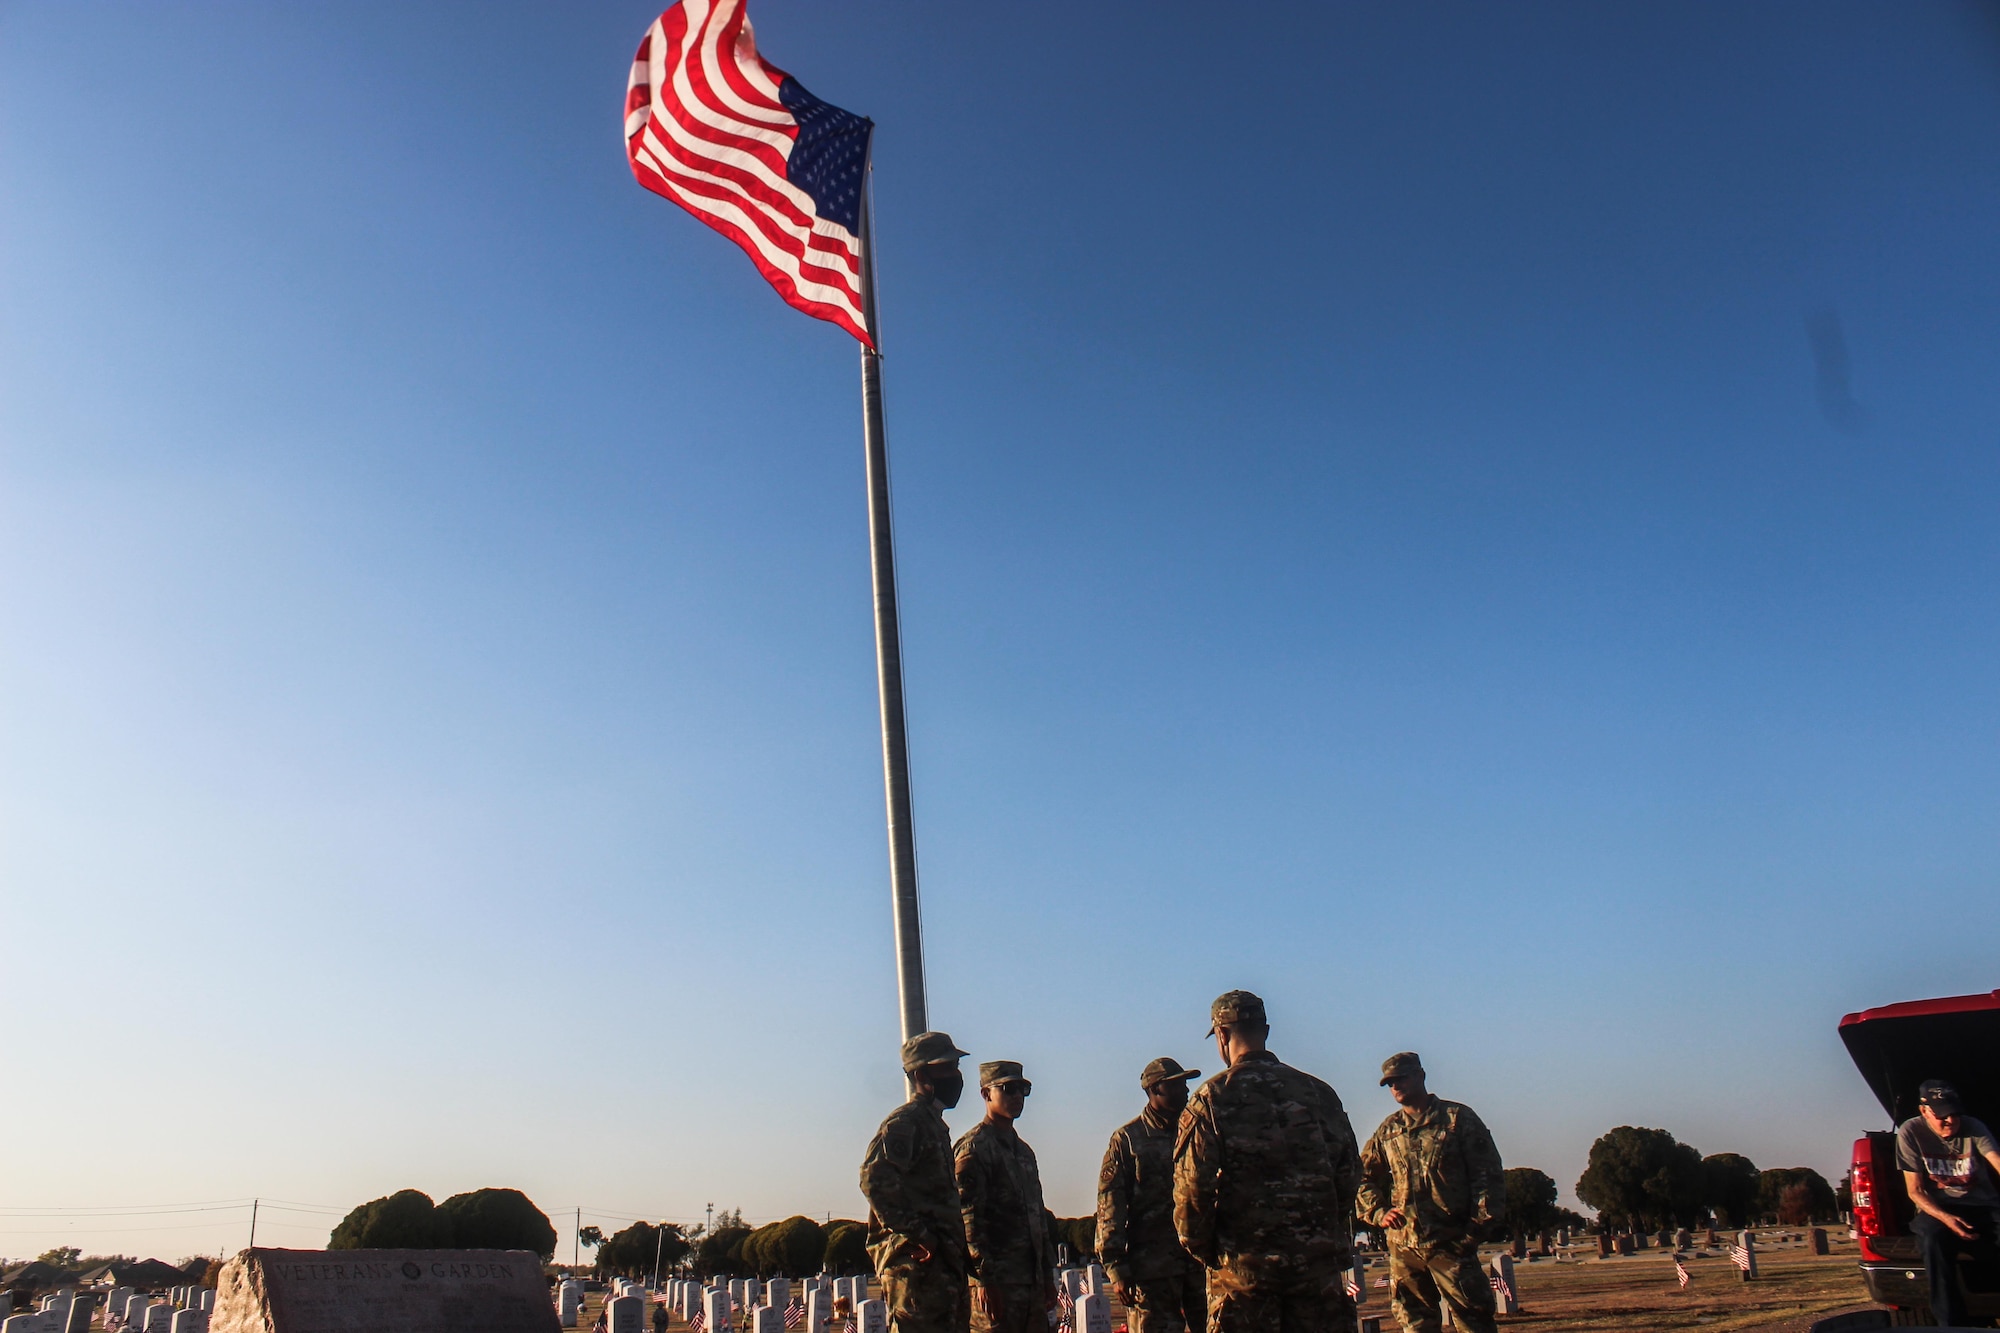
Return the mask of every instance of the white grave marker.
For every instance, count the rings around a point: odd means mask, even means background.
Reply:
[[[761,1305],[754,1308],[751,1333],[785,1333],[783,1309]]]
[[[765,1283],[762,1304],[782,1311],[788,1306],[790,1299],[789,1281],[782,1278],[775,1278]],[[780,1324],[780,1333],[782,1333],[782,1318]]]
[[[1092,1291],[1077,1301],[1075,1309],[1075,1333],[1111,1333],[1111,1326],[1108,1300],[1101,1294]]]
[[[727,1288],[723,1287],[705,1288],[703,1295],[703,1313],[708,1333],[725,1333],[731,1326],[731,1297]]]
[[[888,1333],[889,1321],[885,1302],[878,1300],[863,1300],[857,1307],[856,1321],[857,1333]]]
[[[207,1316],[198,1309],[184,1308],[174,1314],[171,1323],[171,1333],[207,1333]]]
[[[606,1321],[608,1333],[644,1333],[644,1303],[641,1298],[627,1294],[621,1294],[606,1302]]]

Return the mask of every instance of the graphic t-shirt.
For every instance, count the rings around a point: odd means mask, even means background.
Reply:
[[[1996,1190],[1991,1168],[1981,1155],[2000,1151],[1988,1127],[1982,1121],[1961,1114],[1957,1119],[1958,1134],[1948,1140],[1936,1135],[1920,1114],[1901,1124],[1897,1134],[1897,1153],[1899,1168],[1927,1176],[1929,1186],[1940,1201],[1971,1206],[2000,1206],[2000,1190]]]

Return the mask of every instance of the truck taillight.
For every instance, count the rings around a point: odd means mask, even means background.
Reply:
[[[1854,1228],[1858,1236],[1869,1237],[1881,1234],[1880,1216],[1875,1205],[1874,1158],[1873,1147],[1869,1139],[1865,1137],[1855,1141],[1852,1154],[1850,1183],[1851,1203]]]

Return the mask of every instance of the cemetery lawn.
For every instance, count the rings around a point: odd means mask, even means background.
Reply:
[[[1814,1257],[1804,1245],[1771,1246],[1759,1239],[1759,1279],[1744,1283],[1725,1253],[1685,1261],[1693,1281],[1684,1290],[1677,1286],[1671,1256],[1657,1249],[1605,1260],[1517,1262],[1515,1269],[1521,1312],[1498,1320],[1503,1328],[1532,1328],[1538,1333],[1581,1333],[1698,1330],[1702,1333],[1802,1333],[1813,1320],[1846,1309],[1871,1308],[1858,1271],[1858,1251],[1853,1241],[1835,1240],[1830,1256]],[[1384,1332],[1397,1328],[1383,1289],[1371,1287],[1362,1314],[1384,1316]],[[1370,1279],[1387,1271],[1384,1266],[1369,1269]]]

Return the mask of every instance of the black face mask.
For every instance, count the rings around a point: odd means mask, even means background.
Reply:
[[[961,1099],[965,1084],[963,1071],[953,1070],[947,1073],[938,1073],[931,1078],[932,1095],[947,1109],[954,1108]]]

